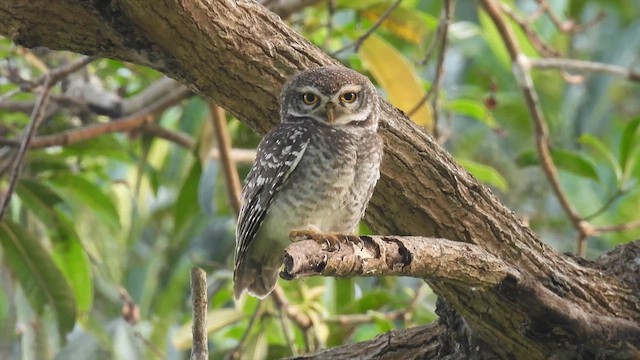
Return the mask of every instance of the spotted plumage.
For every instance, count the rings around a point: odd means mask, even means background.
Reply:
[[[242,195],[243,204],[238,218],[234,278],[234,292],[237,299],[245,289],[252,295],[265,298],[274,288],[285,248],[289,242],[288,234],[292,230],[307,230],[332,233],[352,233],[363,215],[379,176],[379,168],[382,156],[382,141],[377,132],[379,112],[378,95],[374,87],[367,78],[358,73],[343,67],[321,67],[304,71],[294,77],[285,85],[281,95],[281,123],[265,136],[259,146],[256,160],[246,179]]]

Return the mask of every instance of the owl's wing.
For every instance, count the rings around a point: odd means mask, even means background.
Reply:
[[[239,215],[237,226],[236,262],[243,257],[257,233],[278,191],[285,183],[300,161],[310,141],[310,137],[306,128],[296,124],[281,124],[265,136],[258,148],[256,160],[246,179],[242,195],[243,203]]]

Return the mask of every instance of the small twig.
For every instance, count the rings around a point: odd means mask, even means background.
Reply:
[[[448,26],[446,20],[446,6],[444,6],[441,12],[435,34],[432,39],[422,59],[417,63],[420,65],[426,65],[429,61],[431,57],[434,53],[436,49],[441,42],[442,35],[445,26]]]
[[[135,336],[142,341],[144,345],[148,348],[160,359],[167,360],[167,357],[162,352],[159,347],[154,344],[141,333],[138,326],[140,319],[140,312],[139,308],[125,288],[121,287],[119,290],[120,299],[122,303],[122,317],[133,329]]]
[[[212,102],[209,102],[209,106],[220,157],[220,161],[222,165],[227,187],[229,200],[232,208],[237,216],[239,214],[241,205],[241,193],[242,189],[238,173],[234,163],[231,158],[231,141],[226,121],[224,110]]]
[[[420,102],[410,111],[408,116],[412,115],[421,108],[428,99],[432,96],[432,109],[434,124],[433,128],[434,134],[437,138],[438,108],[438,98],[444,72],[444,61],[446,54],[448,39],[448,33],[455,7],[455,0],[445,0],[444,3],[443,14],[440,20],[444,22],[441,28],[442,29],[439,40],[439,53],[436,65],[435,77],[429,90]]]
[[[386,313],[381,313],[375,314],[371,313],[363,314],[345,314],[330,316],[323,319],[328,323],[336,323],[342,326],[355,326],[374,322],[381,316],[391,321],[400,320],[404,318],[404,311],[398,311],[400,310]]]
[[[597,15],[591,20],[583,24],[579,24],[572,20],[567,20],[563,21],[552,11],[546,0],[537,0],[540,6],[540,8],[548,17],[554,24],[559,31],[569,34],[575,34],[583,31],[593,26],[603,19],[605,15],[604,11],[599,11]]]
[[[326,27],[327,31],[327,34],[325,38],[321,47],[326,50],[326,47],[333,35],[334,29],[334,23],[333,18],[335,11],[335,0],[327,0],[327,23]]]
[[[544,56],[559,56],[560,52],[551,46],[541,39],[538,33],[531,28],[530,22],[538,17],[538,15],[542,13],[542,11],[538,11],[530,20],[526,20],[520,17],[512,8],[505,4],[501,2],[501,9],[514,21],[518,24],[531,43],[531,44],[538,52]]]
[[[374,24],[371,28],[370,28],[361,36],[355,41],[334,52],[331,56],[335,56],[344,51],[351,48],[354,48],[354,51],[357,52],[366,39],[373,34],[373,33],[399,5],[402,0],[396,0],[380,17]]]
[[[640,220],[630,221],[630,222],[607,226],[595,227],[592,230],[592,235],[596,235],[608,232],[620,232],[638,228],[640,228]]]
[[[310,318],[305,314],[294,307],[290,306],[288,301],[282,289],[278,284],[272,293],[272,297],[276,306],[288,316],[301,330],[305,331],[312,326],[312,322]]]
[[[298,348],[295,342],[295,337],[290,326],[289,319],[284,311],[280,311],[283,309],[280,309],[279,316],[281,323],[284,335],[292,355],[298,355]]]
[[[598,209],[591,214],[583,217],[587,221],[592,219],[598,216],[603,213],[610,208],[613,204],[617,200],[621,197],[627,192],[623,189],[619,189]]]
[[[584,248],[583,240],[593,231],[591,225],[583,219],[570,201],[561,185],[556,167],[551,157],[549,145],[549,132],[545,118],[541,108],[537,93],[534,87],[530,71],[531,66],[527,58],[520,49],[515,36],[503,15],[501,7],[496,0],[481,0],[481,4],[494,23],[503,41],[512,60],[514,76],[521,90],[534,125],[536,147],[542,169],[554,193],[565,213],[579,234],[577,244],[577,252]],[[578,253],[581,257],[584,253]]]
[[[208,360],[207,318],[207,306],[208,302],[207,295],[207,279],[206,272],[200,268],[195,267],[190,270],[190,277],[192,301],[192,326],[193,342],[190,360]]]
[[[142,126],[142,130],[146,133],[155,137],[161,138],[176,144],[186,149],[193,149],[195,145],[195,141],[188,134],[178,131],[174,131],[160,126],[154,123],[148,123]]]
[[[605,73],[621,77],[634,82],[640,82],[640,73],[620,66],[602,63],[578,60],[558,58],[544,58],[538,59],[530,58],[526,58],[527,63],[531,68],[542,69],[556,69],[569,70],[581,72],[594,72]]]
[[[262,312],[262,307],[263,301],[259,301],[246,327],[242,336],[239,340],[237,345],[230,351],[225,355],[224,359],[229,360],[239,358],[239,352],[243,347],[246,342],[251,331],[257,319],[261,316]]]
[[[22,138],[18,152],[13,161],[12,175],[10,179],[9,186],[4,195],[0,204],[0,221],[1,221],[10,201],[23,166],[23,161],[29,149],[33,137],[44,117],[45,110],[48,102],[50,90],[54,83],[51,78],[47,76],[44,81],[44,88],[35,105],[29,122],[25,130],[24,136]]]
[[[178,92],[156,102],[133,114],[125,117],[113,120],[107,123],[95,124],[80,128],[69,130],[55,134],[37,137],[30,144],[30,148],[35,149],[56,146],[62,146],[87,140],[110,133],[127,131],[139,128],[144,125],[151,122],[153,118],[152,114],[159,113],[183,99],[185,94]],[[5,145],[16,146],[16,140],[5,140],[0,143]]]
[[[51,86],[70,74],[80,69],[96,59],[94,56],[86,56],[72,63],[55,69],[48,73],[41,76],[35,80],[24,82],[26,83],[21,84],[19,88],[6,93],[2,96],[0,96],[0,104],[20,92],[27,92],[32,90],[35,88],[48,82]]]

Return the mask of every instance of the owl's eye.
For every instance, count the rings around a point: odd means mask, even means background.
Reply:
[[[308,105],[312,105],[318,102],[318,96],[312,93],[304,93],[302,97],[304,103]]]
[[[340,99],[342,102],[349,103],[353,103],[357,98],[357,94],[354,92],[346,92],[340,95]]]

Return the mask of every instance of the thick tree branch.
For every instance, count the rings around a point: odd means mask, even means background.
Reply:
[[[386,236],[349,236],[350,240],[339,244],[339,249],[335,251],[328,251],[325,246],[313,240],[296,241],[286,249],[282,277],[288,279],[310,276],[352,277],[357,276],[405,276],[462,283],[480,289],[486,289],[498,285],[508,276],[519,278],[519,272],[496,257],[476,245],[435,238]]]
[[[448,284],[455,287],[471,288],[480,297],[491,303],[490,308],[510,308],[510,320],[524,324],[523,329],[531,339],[551,333],[571,334],[577,338],[585,353],[598,351],[612,344],[621,351],[609,354],[625,358],[634,356],[640,343],[640,325],[634,321],[592,313],[576,306],[560,295],[475,245],[461,243],[443,239],[415,237],[381,236],[343,236],[338,237],[349,240],[340,243],[339,249],[332,251],[314,240],[304,240],[295,242],[286,249],[282,278],[289,279],[310,276],[352,277],[357,276],[409,276],[422,278],[430,282],[437,281],[439,287]],[[490,323],[504,315],[485,312],[485,322]],[[562,355],[561,349],[555,349],[557,355]],[[600,355],[610,356],[606,349]]]

